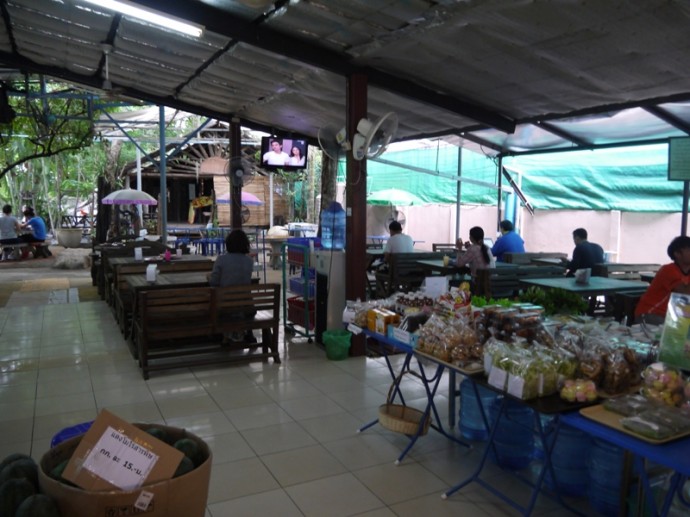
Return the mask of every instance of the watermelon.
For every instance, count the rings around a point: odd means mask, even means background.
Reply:
[[[0,473],[4,468],[4,467],[20,459],[33,459],[29,455],[21,453],[13,453],[4,458],[0,464]]]
[[[146,432],[158,439],[162,441],[167,443],[168,438],[167,433],[166,431],[160,428],[155,427],[151,427],[146,430]]]
[[[62,475],[68,463],[69,463],[69,459],[65,459],[53,468],[49,473],[50,477],[58,481],[62,480]]]
[[[35,494],[25,499],[16,510],[15,517],[61,517],[59,510],[55,502],[48,496],[44,494]]]
[[[186,457],[193,461],[194,467],[196,467],[203,461],[201,451],[198,443],[190,438],[183,438],[175,442],[174,447],[184,453]]]
[[[0,485],[0,516],[4,516],[13,517],[18,508],[23,501],[37,492],[31,482],[23,478],[15,478],[9,479]]]
[[[38,467],[35,461],[31,458],[27,459],[19,459],[5,466],[1,472],[0,470],[0,485],[9,479],[22,478],[26,479],[32,483],[36,491],[38,491]]]
[[[180,464],[176,470],[173,477],[175,478],[181,476],[190,472],[195,468],[194,464],[191,459],[186,456],[184,456],[181,461]]]

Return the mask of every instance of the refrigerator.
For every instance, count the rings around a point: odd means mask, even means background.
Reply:
[[[345,250],[327,250],[315,250],[313,257],[313,262],[316,272],[316,308],[315,336],[318,343],[323,343],[322,339],[323,331],[343,328],[342,317],[346,305],[345,282]]]

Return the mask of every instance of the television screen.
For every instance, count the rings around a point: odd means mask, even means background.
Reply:
[[[261,144],[261,166],[269,168],[293,169],[291,170],[304,169],[307,165],[307,161],[308,145],[306,140],[297,138],[263,137]]]

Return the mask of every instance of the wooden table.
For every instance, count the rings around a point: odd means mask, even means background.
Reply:
[[[444,265],[443,260],[436,260],[432,259],[426,260],[421,260],[417,261],[421,268],[434,272],[438,272],[443,276],[459,274],[464,274],[468,272],[469,268],[462,266],[458,267],[455,262],[455,259],[451,257],[449,261],[448,265]]]
[[[156,282],[152,283],[148,282],[145,274],[141,274],[127,275],[126,280],[130,288],[135,292],[146,289],[154,289],[170,287],[170,288],[191,287],[199,287],[208,286],[208,276],[210,272],[187,272],[185,273],[170,273],[158,274]]]
[[[601,277],[590,277],[588,284],[577,284],[574,277],[552,278],[530,278],[520,279],[520,283],[529,286],[537,286],[542,288],[551,289],[558,288],[562,289],[585,296],[596,296],[613,294],[627,291],[644,290],[649,286],[646,282],[627,280],[623,280]]]
[[[531,261],[532,264],[552,266],[554,265],[559,266],[565,267],[569,261],[565,260],[565,261],[558,258],[550,257],[543,257],[541,258],[532,258]]]

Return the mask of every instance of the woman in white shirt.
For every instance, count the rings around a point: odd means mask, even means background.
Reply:
[[[297,146],[293,146],[291,150],[290,157],[286,165],[295,166],[305,166],[305,158],[302,154],[301,148]]]

